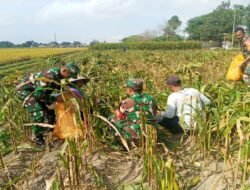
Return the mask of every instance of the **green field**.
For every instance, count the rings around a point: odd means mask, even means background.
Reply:
[[[143,159],[143,168],[140,189],[167,189],[171,190],[184,189],[194,189],[209,177],[200,175],[207,171],[211,175],[218,173],[226,173],[223,177],[225,185],[229,189],[241,189],[249,187],[249,172],[250,102],[250,94],[246,86],[241,82],[231,83],[225,80],[226,73],[232,59],[239,51],[209,50],[199,49],[197,50],[171,50],[167,51],[131,50],[124,52],[120,50],[111,50],[101,51],[87,50],[59,57],[66,62],[74,59],[80,67],[82,75],[88,76],[91,80],[84,89],[85,93],[89,96],[89,102],[82,103],[83,107],[87,105],[93,110],[94,114],[89,116],[90,127],[95,135],[85,141],[69,142],[69,146],[61,156],[61,169],[66,171],[70,169],[64,164],[72,161],[72,171],[76,177],[72,177],[73,183],[84,183],[80,170],[84,171],[85,155],[80,148],[85,143],[95,151],[106,145],[111,149],[120,150],[121,146],[112,143],[113,137],[109,131],[108,126],[94,115],[100,115],[107,118],[118,106],[120,101],[126,97],[124,86],[127,79],[131,77],[143,78],[144,82],[144,90],[156,98],[159,109],[164,111],[167,97],[170,93],[166,88],[165,81],[167,77],[173,74],[179,75],[183,81],[184,87],[193,87],[198,89],[212,100],[212,104],[207,108],[205,120],[198,120],[198,133],[191,135],[188,141],[170,142],[168,134],[159,129],[158,134],[158,144],[154,143],[153,132],[149,132],[145,142],[147,149],[140,147],[125,155]],[[28,141],[24,137],[30,130],[22,126],[23,123],[30,123],[29,118],[14,95],[14,83],[26,73],[54,66],[45,59],[37,58],[28,61],[11,63],[0,66],[0,75],[6,76],[1,82],[1,87],[0,91],[2,108],[0,120],[2,126],[11,125],[13,129],[11,134],[5,127],[0,130],[0,153],[6,154],[13,149],[13,142],[11,136],[15,137],[17,145]],[[109,189],[106,182],[97,177],[95,181],[97,186],[101,189]],[[121,190],[122,184],[126,187],[138,187],[138,183],[128,185],[117,182]],[[63,160],[71,156],[75,158],[71,161]],[[216,165],[216,170],[212,171],[212,165]],[[100,104],[94,103],[97,97]],[[76,158],[80,164],[73,163]],[[11,187],[10,182],[5,186]],[[75,168],[74,166],[78,166],[80,171]],[[231,173],[228,178],[227,173]]]

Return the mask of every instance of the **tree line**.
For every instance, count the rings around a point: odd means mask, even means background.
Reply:
[[[221,42],[226,38],[231,40],[233,32],[233,26],[241,26],[249,30],[250,28],[250,3],[246,6],[235,4],[237,5],[231,5],[230,0],[226,1],[222,1],[220,5],[218,6],[210,13],[195,17],[188,20],[187,25],[182,35],[178,31],[182,23],[182,22],[177,15],[172,16],[164,25],[161,29],[160,34],[154,31],[147,31],[142,34],[129,36],[123,39],[122,42],[139,41],[175,41],[187,39],[190,40],[208,41]]]
[[[87,45],[80,42],[79,41],[67,42],[66,41],[59,43],[55,41],[54,41],[47,43],[40,43],[30,40],[32,41],[27,41],[23,43],[19,44],[15,44],[11,42],[7,41],[0,41],[0,48],[15,48],[22,47],[26,48],[33,47],[83,47]]]
[[[221,42],[226,40],[226,39],[231,41],[233,33],[233,26],[241,26],[246,29],[250,30],[250,3],[246,6],[240,5],[239,4],[231,5],[230,0],[225,0],[227,1],[222,1],[220,5],[219,5],[210,13],[195,17],[188,20],[186,28],[182,32],[178,31],[182,23],[182,22],[177,15],[173,16],[163,24],[160,31],[147,31],[142,34],[134,35],[129,36],[122,39],[122,42],[134,42],[157,41],[175,41],[188,40],[211,41],[221,43]],[[34,41],[27,41],[21,44],[15,44],[11,42],[7,41],[0,41],[0,48],[17,47],[82,47],[87,45],[77,41],[71,42],[65,42],[59,43],[54,41],[47,43],[38,43]],[[96,40],[92,40],[89,45],[91,46],[99,42]]]

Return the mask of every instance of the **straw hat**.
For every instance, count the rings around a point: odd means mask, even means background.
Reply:
[[[78,76],[78,78],[74,79],[76,78],[70,78],[69,81],[71,83],[77,83],[79,81],[83,81],[84,84],[86,84],[91,80],[89,78],[82,76]]]

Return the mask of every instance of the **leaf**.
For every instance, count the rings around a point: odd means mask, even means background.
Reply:
[[[68,162],[66,158],[64,158],[64,154],[63,156],[60,152],[59,155],[58,155],[63,164],[64,168],[67,168],[68,166]]]

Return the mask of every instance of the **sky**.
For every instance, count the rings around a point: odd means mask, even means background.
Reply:
[[[165,22],[175,15],[179,17],[182,22],[181,31],[185,28],[187,21],[192,18],[208,13],[214,10],[217,6],[221,4],[222,0],[0,0],[0,41],[10,41],[14,43],[22,43],[29,40],[33,40],[39,42],[47,43],[54,40],[55,35],[58,42],[67,41],[79,41],[83,43],[88,43],[93,40],[112,42],[118,42],[125,37],[131,35],[140,34],[146,31],[155,31],[160,32]],[[240,4],[245,6],[249,4],[249,0],[231,0],[231,5],[236,4]]]

